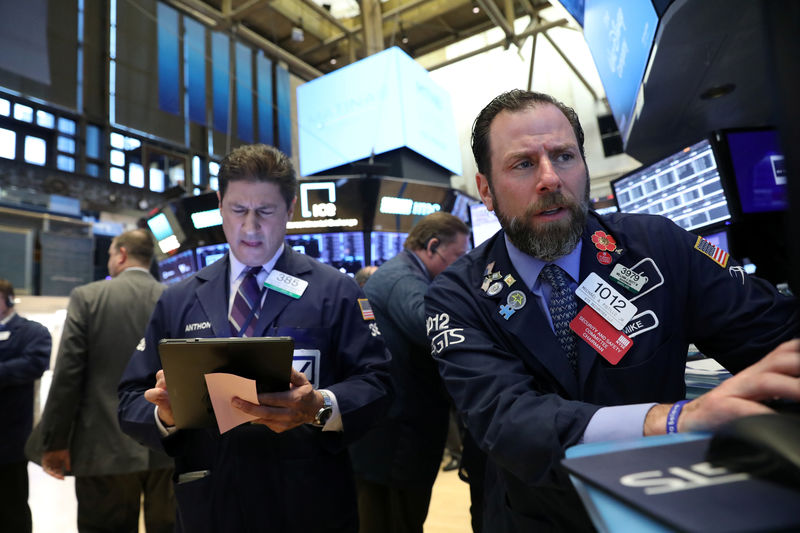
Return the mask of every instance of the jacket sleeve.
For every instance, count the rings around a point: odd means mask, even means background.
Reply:
[[[477,303],[470,296],[471,290],[452,268],[437,277],[426,296],[426,311],[428,319],[428,337],[446,387],[477,445],[501,467],[528,483],[545,483],[551,468],[561,459],[566,448],[579,442],[587,424],[599,406],[565,399],[554,392],[544,389],[521,358],[491,336]]]
[[[52,345],[52,340],[49,331],[42,325],[36,322],[26,321],[25,325],[17,329],[14,334],[20,337],[14,340],[14,346],[19,348],[17,354],[0,362],[0,388],[8,386],[29,384],[40,378],[49,365]]]
[[[61,339],[52,382],[42,417],[42,429],[44,451],[65,449],[69,447],[70,432],[80,403],[85,384],[88,359],[88,313],[86,298],[79,288],[74,290],[71,295]]]
[[[157,347],[160,339],[169,337],[167,325],[168,313],[163,294],[155,307],[146,330],[145,336],[140,342],[130,359],[121,379],[118,389],[119,402],[118,418],[122,431],[130,436],[138,442],[156,450],[164,451],[161,434],[155,421],[155,405],[145,399],[144,392],[155,386],[157,370],[162,369]]]

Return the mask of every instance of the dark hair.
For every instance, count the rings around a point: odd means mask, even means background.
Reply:
[[[265,144],[253,144],[239,147],[230,152],[222,161],[218,175],[220,199],[224,197],[229,182],[243,180],[250,181],[275,183],[279,186],[280,192],[286,203],[288,209],[296,195],[297,177],[291,159],[276,148]]]
[[[145,267],[149,267],[154,255],[154,244],[149,232],[142,229],[135,229],[123,233],[119,235],[112,240],[112,246],[116,249],[125,248],[127,255]]]
[[[404,245],[406,249],[413,250],[420,250],[425,249],[432,238],[438,238],[440,245],[448,244],[456,240],[458,234],[469,234],[469,229],[464,222],[457,217],[447,212],[438,211],[424,217],[413,227],[406,240]]]
[[[491,184],[491,158],[489,142],[489,132],[492,121],[502,111],[516,112],[546,104],[551,104],[557,107],[566,117],[573,129],[579,148],[581,156],[585,164],[584,139],[584,133],[577,115],[574,110],[551,96],[543,93],[515,89],[501,94],[493,99],[479,114],[473,123],[471,143],[473,153],[479,172],[485,175]]]
[[[5,300],[7,307],[13,307],[14,303],[14,289],[13,284],[9,281],[5,279],[0,279],[0,292],[3,296],[3,300]]]

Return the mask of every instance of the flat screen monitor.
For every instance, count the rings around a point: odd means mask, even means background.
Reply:
[[[285,242],[295,250],[336,268],[352,276],[365,265],[365,253],[363,232],[336,232],[332,233],[302,234],[285,235]]]
[[[147,219],[147,224],[158,244],[158,248],[162,254],[167,254],[179,248],[185,239],[184,235],[174,215],[169,207],[166,207],[158,213]]]
[[[666,216],[686,230],[695,230],[718,224],[731,218],[726,195],[721,182],[716,157],[709,141],[703,140],[651,165],[636,170],[612,181],[611,185],[620,211],[626,213],[646,213]]]
[[[197,259],[198,268],[201,269],[206,267],[222,258],[229,251],[229,245],[226,243],[219,243],[221,244],[216,244],[197,247],[195,251]]]
[[[371,254],[370,256],[372,265],[379,266],[395,256],[403,250],[406,238],[408,237],[408,233],[398,232],[371,232],[370,239],[370,248]]]
[[[185,250],[158,262],[159,275],[162,282],[168,284],[172,284],[187,278],[197,271],[196,266],[194,252],[193,250]]]
[[[437,211],[446,210],[451,203],[453,196],[449,188],[398,180],[382,179],[378,192],[373,224],[373,229],[381,231],[409,232],[421,218]]]
[[[703,238],[708,241],[716,247],[730,253],[730,248],[728,238],[728,233],[726,229],[721,230],[712,232],[713,233],[704,234]]]
[[[477,203],[470,206],[470,221],[472,232],[473,247],[477,247],[496,233],[501,229],[500,223],[495,214],[487,209],[483,203]]]
[[[752,213],[782,211],[787,208],[787,195],[786,172],[777,131],[768,129],[760,130],[731,130],[724,133],[742,213]]]
[[[658,24],[658,16],[650,0],[585,0],[584,21],[584,36],[600,77],[605,92],[624,144],[629,136],[641,83],[648,63]]]

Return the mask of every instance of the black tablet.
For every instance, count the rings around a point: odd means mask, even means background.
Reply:
[[[292,337],[260,337],[238,338],[227,338],[162,339],[159,344],[159,352],[165,376],[176,427],[180,429],[212,427],[217,425],[204,376],[209,373],[224,372],[256,380],[258,393],[288,390],[292,365],[294,343]]]

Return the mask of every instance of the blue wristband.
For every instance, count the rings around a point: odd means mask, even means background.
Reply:
[[[681,400],[672,405],[669,411],[666,422],[666,433],[669,434],[678,433],[678,420],[682,410],[685,404],[691,400]]]

